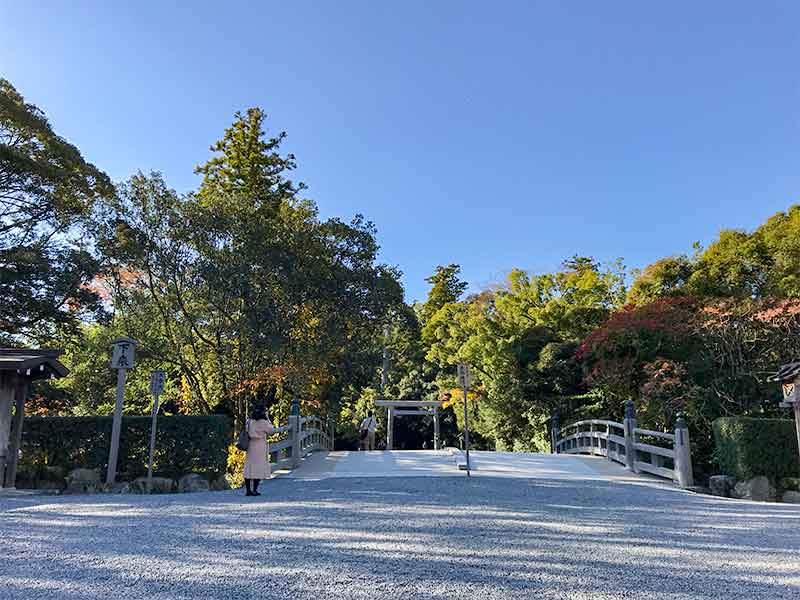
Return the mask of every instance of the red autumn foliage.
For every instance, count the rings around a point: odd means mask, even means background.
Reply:
[[[691,329],[697,303],[695,299],[690,297],[673,297],[659,299],[643,306],[628,305],[613,313],[605,323],[586,337],[576,350],[576,358],[581,360],[594,356],[599,350],[603,354],[613,354],[623,343],[627,343],[631,337],[647,333],[657,334],[676,339],[689,334]]]

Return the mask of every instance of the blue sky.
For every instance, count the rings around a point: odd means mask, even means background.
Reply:
[[[259,105],[269,113],[272,131],[288,131],[285,147],[299,158],[298,174],[325,217],[363,214],[378,225],[383,260],[403,269],[408,300],[425,298],[425,279],[437,264],[459,263],[473,290],[501,279],[510,268],[550,271],[571,254],[589,254],[605,262],[622,256],[629,267],[643,266],[664,255],[691,251],[691,242],[709,243],[721,228],[751,228],[800,199],[800,3],[794,1],[645,3],[640,1],[568,2],[349,1],[220,3],[144,2],[0,2],[0,73],[47,113],[59,133],[77,145],[88,159],[120,181],[138,170],[160,170],[175,189],[187,192],[199,183],[192,168],[209,157],[208,146],[221,135],[235,111]]]

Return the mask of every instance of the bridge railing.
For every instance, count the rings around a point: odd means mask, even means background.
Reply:
[[[693,486],[693,473],[691,461],[691,450],[688,428],[682,415],[678,416],[674,433],[638,428],[632,402],[626,404],[626,416],[623,423],[596,419],[577,421],[562,428],[558,428],[558,419],[554,417],[551,433],[551,443],[555,453],[600,455],[624,465],[633,472],[643,472],[674,481],[684,488]]]
[[[316,415],[307,416],[303,417],[299,415],[299,402],[293,402],[292,412],[286,424],[275,428],[269,439],[269,449],[270,461],[275,469],[289,469],[296,468],[305,457],[315,451],[324,450],[332,450],[334,442],[334,425],[331,419],[327,421]]]
[[[571,454],[578,453],[605,456],[612,460],[625,464],[625,449],[624,424],[613,421],[593,419],[578,421],[558,430],[556,441],[556,452]]]

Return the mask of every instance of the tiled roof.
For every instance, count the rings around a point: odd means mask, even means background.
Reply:
[[[770,381],[783,382],[792,382],[800,373],[800,361],[782,365],[777,372],[769,378]]]
[[[64,350],[52,349],[20,349],[0,348],[0,371],[13,371],[20,375],[35,379],[54,377],[64,377],[69,371],[58,359]]]

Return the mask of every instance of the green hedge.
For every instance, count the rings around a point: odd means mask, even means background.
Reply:
[[[741,480],[763,475],[775,480],[785,477],[800,477],[800,459],[798,455],[797,435],[794,420],[749,418],[745,417],[728,417],[715,420],[713,424],[715,443],[715,455],[723,473]]]
[[[108,459],[113,417],[32,417],[24,420],[21,465],[60,467],[69,470],[76,468],[98,468],[104,478]],[[226,472],[227,450],[231,440],[231,422],[226,416],[167,416],[158,418],[154,470],[159,476],[176,477],[189,472],[202,473],[215,478]],[[120,452],[118,460],[119,480],[130,480],[146,474],[151,424],[151,417],[123,417],[120,440]]]

